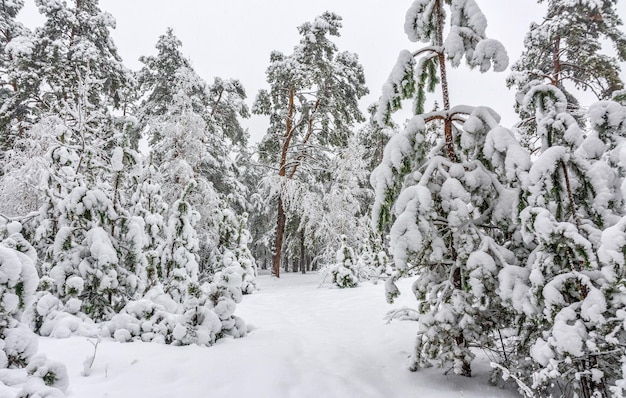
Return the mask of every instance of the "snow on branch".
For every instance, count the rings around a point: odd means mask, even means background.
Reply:
[[[382,93],[376,115],[377,122],[381,125],[385,125],[389,123],[391,114],[402,107],[401,101],[412,96],[416,88],[414,73],[416,62],[412,53],[407,50],[403,50],[399,55],[396,63],[389,77],[383,86]]]

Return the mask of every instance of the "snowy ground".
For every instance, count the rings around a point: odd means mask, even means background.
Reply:
[[[67,364],[70,380],[69,397],[109,398],[208,397],[294,397],[338,398],[355,397],[390,398],[394,397],[459,398],[516,397],[515,393],[489,386],[487,381],[488,363],[484,360],[474,366],[475,377],[469,379],[454,375],[444,375],[442,369],[433,369],[412,373],[405,369],[405,362],[413,343],[416,327],[415,322],[396,322],[387,325],[383,319],[388,310],[404,305],[415,305],[410,295],[410,280],[399,284],[403,294],[397,304],[391,306],[385,303],[382,285],[367,284],[355,289],[318,288],[319,275],[283,274],[279,280],[264,275],[259,278],[260,291],[245,297],[237,312],[254,330],[244,339],[225,339],[208,348],[194,346],[178,347],[144,343],[119,343],[107,341],[100,342],[91,375],[87,377],[81,375],[84,360],[93,353],[93,347],[87,339],[77,337],[64,340],[41,338],[39,349],[51,358]]]

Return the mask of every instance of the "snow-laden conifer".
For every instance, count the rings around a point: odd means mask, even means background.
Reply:
[[[521,232],[525,246],[533,250],[527,255],[525,269],[504,269],[501,275],[501,295],[517,314],[519,335],[509,368],[524,385],[525,395],[550,394],[577,395],[582,397],[611,396],[609,390],[616,390],[622,375],[612,364],[623,361],[625,352],[620,342],[623,338],[617,315],[621,306],[622,258],[615,255],[621,244],[615,237],[624,215],[624,204],[620,186],[624,177],[623,169],[615,156],[624,141],[624,108],[617,103],[601,102],[591,108],[591,125],[593,130],[585,137],[575,118],[568,111],[566,95],[553,85],[537,85],[530,90],[524,101],[528,113],[534,113],[537,130],[542,143],[540,151],[531,168],[524,189],[527,206],[520,212]]]
[[[339,51],[332,38],[340,35],[341,17],[330,12],[326,12],[313,20],[297,27],[301,37],[299,43],[289,55],[274,51],[270,56],[270,65],[266,72],[270,90],[261,90],[256,97],[253,112],[270,116],[270,126],[259,147],[260,159],[273,169],[277,169],[277,176],[272,176],[269,183],[274,189],[277,206],[272,273],[279,276],[285,242],[294,244],[297,239],[285,240],[288,221],[296,224],[297,220],[286,205],[287,195],[296,186],[313,194],[320,192],[320,175],[327,165],[325,162],[333,149],[346,145],[353,123],[364,120],[358,106],[357,100],[368,92],[364,84],[364,74],[356,54]],[[296,225],[292,227],[301,234],[303,230]]]
[[[504,265],[515,263],[515,257],[504,245],[511,236],[518,196],[512,181],[528,167],[528,156],[520,150],[511,132],[498,126],[499,116],[489,108],[449,105],[447,63],[457,67],[464,58],[470,67],[477,67],[483,72],[490,68],[500,72],[507,67],[508,58],[501,44],[485,37],[486,20],[474,0],[463,0],[447,2],[436,0],[416,0],[406,14],[405,31],[411,40],[427,43],[425,47],[414,52],[403,51],[383,90],[377,116],[378,122],[389,123],[393,112],[400,108],[404,99],[414,98],[416,114],[403,130],[391,137],[385,149],[381,165],[374,170],[371,179],[376,194],[372,221],[380,232],[390,223],[390,249],[394,262],[394,273],[387,283],[387,296],[391,301],[398,293],[393,280],[413,272],[419,275],[413,289],[419,302],[419,331],[410,366],[414,370],[436,363],[441,366],[451,365],[456,374],[471,375],[472,346],[494,348],[494,335],[503,324],[504,314],[496,293],[498,272]],[[443,98],[443,109],[424,113],[425,93],[433,90],[440,81]],[[450,24],[444,37],[445,22]]]
[[[37,354],[38,346],[37,337],[21,319],[24,312],[33,302],[39,279],[35,265],[37,258],[37,252],[21,234],[22,226],[19,222],[2,219],[0,223],[0,290],[0,371],[0,393],[7,396],[31,396],[64,397],[69,384],[64,364],[48,360],[44,355]]]
[[[626,36],[621,28],[622,22],[617,11],[617,0],[605,0],[595,1],[585,0],[573,2],[565,0],[538,0],[547,6],[546,14],[541,22],[533,22],[524,40],[525,47],[520,59],[512,65],[512,72],[507,81],[508,86],[517,88],[516,103],[516,110],[520,117],[519,127],[526,145],[535,150],[541,145],[536,141],[541,137],[535,133],[534,114],[526,109],[522,101],[527,93],[535,86],[548,83],[554,85],[565,95],[569,112],[580,122],[584,122],[584,112],[579,106],[578,91],[588,91],[598,100],[608,100],[616,90],[623,90],[623,83],[619,76],[620,68],[619,63],[626,60]],[[610,43],[615,51],[605,53],[605,43]]]
[[[618,75],[618,61],[624,59],[626,40],[618,28],[621,24],[613,1],[587,2],[548,1],[548,16],[542,24],[533,24],[526,38],[526,48],[508,83],[518,87],[517,110],[522,118],[521,129],[531,148],[537,152],[526,181],[522,184],[524,191],[520,223],[524,249],[516,252],[525,262],[524,267],[507,267],[500,274],[500,294],[517,318],[515,324],[519,333],[505,374],[512,374],[520,386],[520,391],[529,396],[556,394],[563,396],[620,396],[621,371],[609,364],[623,361],[624,354],[615,310],[621,306],[620,269],[611,253],[621,244],[614,237],[624,213],[623,191],[624,169],[619,157],[624,140],[624,108],[619,103],[606,100],[623,85]],[[602,101],[591,106],[587,115],[580,107],[574,89],[591,91]],[[601,54],[600,41],[603,37],[613,42],[617,51],[616,58]],[[588,132],[583,129],[588,117],[590,122]]]
[[[332,284],[340,288],[352,288],[358,286],[359,282],[357,266],[357,259],[353,249],[348,244],[346,236],[341,236],[341,247],[337,250],[335,263],[328,266],[324,271],[325,273],[330,275]]]
[[[33,33],[19,22],[17,16],[25,4],[23,0],[3,0],[0,4],[0,51],[1,56],[0,63],[0,99],[3,103],[0,107],[0,147],[3,151],[0,155],[2,159],[6,159],[4,151],[10,151],[15,144],[15,139],[22,136],[33,123],[33,114],[32,100],[34,96],[34,88],[38,79],[37,74],[28,67],[32,57],[33,49]]]

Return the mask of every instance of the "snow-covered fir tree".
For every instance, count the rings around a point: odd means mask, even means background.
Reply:
[[[276,187],[277,217],[273,249],[272,274],[279,277],[286,228],[290,209],[286,208],[285,197],[288,185],[294,186],[293,180],[300,177],[301,182],[316,181],[315,175],[316,169],[322,169],[329,151],[346,145],[353,123],[364,120],[357,103],[358,99],[367,93],[363,71],[356,54],[339,51],[331,36],[338,36],[342,18],[330,12],[325,12],[314,20],[297,27],[301,37],[300,42],[288,56],[274,50],[270,56],[270,64],[266,73],[270,89],[259,91],[252,112],[270,116],[270,126],[259,147],[260,160],[279,171],[269,185]]]
[[[372,223],[381,231],[391,222],[390,249],[394,262],[394,273],[387,283],[388,300],[398,295],[394,280],[413,271],[420,275],[412,287],[419,302],[419,332],[409,367],[413,370],[432,365],[432,360],[441,366],[451,365],[455,373],[471,376],[472,346],[494,347],[493,335],[503,324],[502,307],[496,293],[498,271],[507,264],[515,261],[513,254],[503,246],[509,235],[518,196],[512,183],[527,163],[511,132],[498,126],[499,115],[485,107],[450,106],[447,74],[449,65],[458,66],[464,58],[471,67],[478,67],[482,73],[491,68],[501,72],[507,67],[508,58],[502,44],[485,37],[486,19],[474,0],[415,0],[406,15],[405,31],[412,42],[424,42],[426,46],[413,52],[403,51],[383,90],[377,116],[380,123],[389,123],[393,112],[400,108],[404,99],[414,98],[415,115],[403,130],[391,138],[385,149],[381,165],[372,174],[371,180],[376,192]],[[435,89],[438,82],[441,88],[443,109],[424,114],[425,94]]]

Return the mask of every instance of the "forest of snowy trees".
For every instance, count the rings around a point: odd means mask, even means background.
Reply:
[[[74,335],[169,344],[210,346],[220,339],[245,337],[249,327],[236,313],[237,304],[256,291],[257,271],[268,268],[277,279],[284,272],[318,271],[333,287],[352,288],[365,281],[384,280],[388,302],[400,293],[394,284],[401,278],[414,277],[415,308],[398,316],[417,320],[417,336],[408,366],[413,371],[436,365],[470,377],[476,349],[490,352],[494,384],[513,385],[523,397],[626,397],[626,91],[620,77],[620,63],[626,62],[626,36],[617,12],[618,0],[537,0],[546,6],[546,16],[529,27],[523,54],[508,54],[501,42],[486,37],[487,22],[476,0],[414,0],[407,11],[404,30],[415,47],[401,52],[378,101],[365,110],[359,100],[380,87],[368,87],[358,55],[337,47],[343,18],[329,11],[297,26],[299,40],[290,53],[271,52],[266,71],[266,86],[251,98],[237,78],[199,76],[171,28],[140,58],[141,70],[126,68],[110,35],[116,20],[93,0],[34,0],[45,22],[31,30],[17,18],[25,0],[0,0],[0,384],[18,385],[19,397],[63,397],[69,383],[63,364],[37,354],[37,335],[64,338]],[[517,124],[502,127],[498,110],[476,104],[451,104],[449,76],[463,62],[477,72],[508,72],[507,84],[516,94]],[[257,145],[241,122],[253,114],[267,116],[270,125]],[[403,122],[393,115],[401,108],[411,108],[414,116]],[[596,97],[592,105],[580,103],[582,92]],[[10,376],[26,369],[27,378]]]

